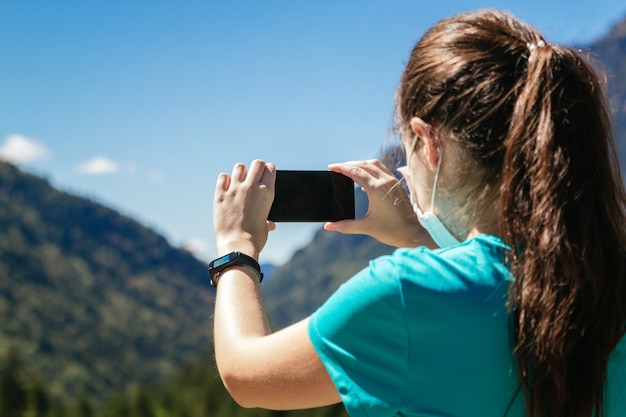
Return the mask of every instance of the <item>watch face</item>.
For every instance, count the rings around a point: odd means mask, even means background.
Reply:
[[[213,268],[217,268],[231,261],[235,257],[233,253],[224,256],[217,259],[212,262],[211,267]]]

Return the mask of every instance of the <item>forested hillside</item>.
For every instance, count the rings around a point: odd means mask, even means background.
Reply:
[[[12,347],[18,350],[26,369],[39,375],[54,395],[75,396],[82,391],[96,397],[122,388],[133,381],[153,384],[170,377],[183,362],[209,351],[209,319],[213,306],[213,293],[206,286],[206,266],[183,250],[172,248],[164,238],[133,220],[95,202],[59,191],[43,179],[23,172],[8,163],[0,162],[0,312],[0,356]]]

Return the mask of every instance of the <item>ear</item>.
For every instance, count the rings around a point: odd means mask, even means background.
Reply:
[[[436,129],[431,125],[427,123],[419,117],[413,117],[410,122],[412,131],[418,136],[423,144],[422,150],[427,161],[430,167],[433,171],[437,169],[441,155],[442,148],[436,133]]]

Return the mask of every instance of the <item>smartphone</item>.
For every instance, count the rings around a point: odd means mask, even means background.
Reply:
[[[348,177],[339,173],[328,171],[276,170],[275,195],[268,219],[277,222],[318,222],[335,221],[355,218],[355,188],[354,181]]]

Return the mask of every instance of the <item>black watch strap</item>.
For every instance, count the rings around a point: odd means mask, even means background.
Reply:
[[[259,276],[259,282],[262,282],[263,276],[259,263],[253,258],[238,251],[234,251],[210,262],[208,270],[210,278],[210,285],[216,288],[218,283],[220,274],[227,269],[233,266],[244,265],[251,267],[256,270]]]

